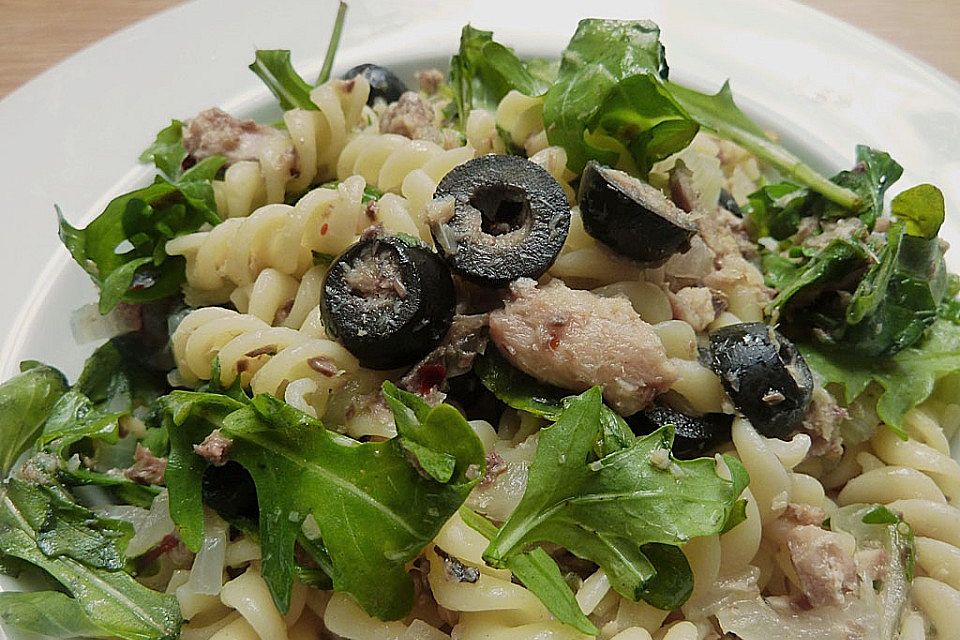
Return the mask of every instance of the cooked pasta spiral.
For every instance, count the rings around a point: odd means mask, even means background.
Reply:
[[[230,300],[239,312],[256,316],[270,325],[300,329],[320,301],[323,278],[326,272],[326,267],[321,265],[310,269],[299,279],[272,268],[264,269],[257,277],[254,283],[236,288],[230,295]]]
[[[381,190],[402,195],[408,201],[410,210],[419,216],[427,203],[432,199],[438,183],[453,168],[475,157],[478,152],[470,145],[446,149],[433,142],[425,140],[412,140],[401,135],[362,132],[353,136],[346,145],[340,155],[336,170],[338,178],[343,179],[356,175],[362,176],[368,184]]]
[[[957,501],[960,496],[960,465],[950,455],[949,445],[938,422],[923,409],[915,408],[905,416],[904,422],[909,438],[903,441],[887,427],[881,426],[869,443],[869,447],[855,455],[862,473],[849,480],[838,496],[838,504],[861,502],[886,504],[892,511],[902,514],[905,521],[911,525],[915,535],[917,568],[924,574],[916,578],[911,589],[911,600],[934,624],[940,637],[947,637],[946,629],[956,629],[960,622],[960,529],[957,525],[960,519]]]
[[[331,80],[313,90],[310,96],[317,110],[294,109],[287,111],[283,117],[288,137],[287,146],[264,155],[257,161],[238,162],[227,168],[223,180],[213,182],[218,211],[223,218],[244,217],[262,205],[282,202],[287,193],[300,193],[316,182],[333,178],[339,156],[347,142],[349,134],[364,122],[365,107],[370,88],[366,79],[359,76],[349,81]],[[273,156],[292,146],[296,159],[295,175],[279,163],[270,161]]]
[[[191,387],[213,376],[212,364],[215,358],[219,360],[221,384],[229,386],[239,378],[242,385],[256,394],[269,393],[281,398],[316,417],[324,414],[330,395],[360,374],[357,360],[339,344],[324,337],[320,323],[316,320],[300,331],[284,327],[272,327],[257,317],[218,307],[207,307],[192,312],[184,318],[172,336],[172,346],[181,384]]]
[[[532,157],[548,146],[543,116],[544,98],[527,96],[513,89],[498,104],[495,117],[496,125],[509,139],[511,143],[517,147],[524,149],[528,157]]]
[[[167,254],[185,256],[187,281],[185,290],[187,303],[195,306],[227,302],[237,287],[256,287],[260,274],[268,268],[298,280],[312,267],[311,250],[326,255],[337,255],[356,239],[358,233],[369,221],[364,216],[366,205],[362,202],[364,185],[363,178],[354,177],[346,180],[335,189],[323,188],[315,189],[300,199],[296,205],[275,204],[263,206],[247,218],[228,219],[211,230],[181,236],[169,241],[166,246]]]

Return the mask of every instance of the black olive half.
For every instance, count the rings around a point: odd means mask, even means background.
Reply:
[[[718,202],[721,207],[738,217],[743,218],[743,212],[731,193],[725,189],[721,189]]]
[[[719,376],[724,387],[736,407],[760,433],[769,437],[786,438],[802,419],[809,405],[813,388],[813,379],[809,368],[795,346],[775,329],[762,322],[729,325],[710,333],[712,353],[712,367]]]
[[[415,363],[437,346],[449,329],[455,308],[455,290],[449,270],[436,254],[423,247],[392,236],[365,238],[346,249],[331,265],[324,279],[321,298],[322,319],[328,334],[339,342],[359,360],[362,366],[374,369],[391,369]]]
[[[656,406],[648,410],[635,414],[625,419],[634,431],[642,436],[670,423],[675,429],[675,436],[672,448],[674,456],[681,459],[691,459],[699,457],[730,441],[733,415],[718,413],[709,413],[702,416],[691,416],[665,406]]]
[[[353,67],[340,77],[344,80],[349,80],[359,75],[367,79],[370,85],[370,93],[366,103],[372,106],[377,98],[381,98],[388,103],[397,101],[408,89],[404,82],[388,69],[371,63],[367,63]]]
[[[235,461],[228,461],[222,466],[210,466],[204,472],[201,485],[203,502],[229,520],[243,518],[256,522],[259,514],[257,493],[253,478],[247,470]]]
[[[499,423],[505,406],[483,383],[475,372],[472,370],[464,374],[448,379],[446,391],[447,395],[446,402],[451,402],[461,410],[471,420],[476,419],[485,420],[496,427]]]
[[[656,188],[625,173],[591,161],[587,163],[581,178],[578,198],[584,227],[587,233],[623,256],[652,265],[662,264],[672,255],[689,249],[691,239],[697,230],[689,214],[680,209]]]
[[[501,287],[520,277],[536,278],[543,274],[554,262],[568,234],[570,222],[570,208],[561,186],[544,168],[528,160],[516,156],[486,155],[472,160],[453,169],[442,180],[435,191],[435,203],[442,212],[431,219],[431,230],[439,253],[455,272],[467,279],[485,286]]]

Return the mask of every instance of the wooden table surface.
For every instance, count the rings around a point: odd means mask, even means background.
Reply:
[[[42,0],[0,0],[0,99],[39,73],[79,50],[125,26],[159,11],[179,4],[180,0]],[[917,0],[907,3],[902,0],[802,0],[807,4],[839,17],[878,36],[927,61],[955,78],[960,79],[960,38],[956,35],[960,22],[960,0]]]

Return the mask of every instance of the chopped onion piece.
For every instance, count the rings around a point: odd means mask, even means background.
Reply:
[[[142,322],[138,308],[131,305],[119,305],[106,315],[101,315],[97,304],[89,304],[76,309],[71,315],[71,327],[74,339],[79,344],[84,344],[100,340],[108,339],[140,329]]]
[[[128,522],[134,526],[135,531],[140,529],[150,513],[147,509],[130,505],[115,505],[111,504],[96,509],[96,512],[100,515],[107,518]]]
[[[169,512],[169,496],[165,489],[155,498],[147,515],[139,525],[134,522],[135,534],[128,544],[126,551],[126,556],[131,558],[139,556],[156,546],[168,535],[174,532],[174,525]]]
[[[205,515],[204,524],[205,535],[203,543],[195,558],[191,571],[190,579],[186,586],[194,593],[204,595],[218,595],[222,588],[225,565],[227,541],[227,524],[219,517],[209,512]]]
[[[317,417],[317,411],[307,400],[307,396],[316,393],[319,388],[315,381],[306,378],[290,381],[284,393],[284,401],[288,404],[313,417]]]

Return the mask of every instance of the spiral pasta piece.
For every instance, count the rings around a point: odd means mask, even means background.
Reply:
[[[400,135],[362,132],[353,136],[343,149],[337,164],[337,176],[341,179],[354,175],[362,176],[368,184],[381,190],[400,194],[409,202],[411,211],[419,215],[431,199],[441,179],[453,168],[475,157],[478,152],[470,145],[445,149],[434,142],[423,140],[412,140]]]
[[[839,465],[826,476],[830,485],[842,486],[837,496],[837,504],[877,503],[886,505],[891,511],[901,514],[915,534],[916,562],[920,575],[912,582],[911,601],[937,628],[938,637],[950,637],[945,633],[960,623],[960,560],[960,510],[956,505],[960,483],[960,465],[950,457],[948,444],[938,423],[923,410],[914,408],[906,415],[904,421],[909,438],[904,441],[882,424],[867,444],[850,448]],[[912,629],[908,615],[903,629]]]
[[[172,337],[174,356],[181,379],[186,386],[194,386],[202,380],[209,380],[213,374],[212,364],[215,358],[219,359],[221,384],[229,386],[239,378],[243,388],[249,388],[254,394],[267,393],[283,398],[290,386],[297,384],[296,393],[307,401],[293,404],[315,416],[322,416],[330,396],[358,374],[359,365],[355,358],[336,342],[285,327],[272,327],[257,317],[221,308],[210,307],[193,311],[180,324]]]
[[[255,287],[260,274],[268,269],[300,280],[313,264],[311,250],[326,255],[337,255],[354,241],[364,223],[363,178],[355,177],[346,180],[335,189],[321,188],[309,192],[294,206],[279,204],[265,205],[246,218],[229,219],[210,230],[177,237],[167,243],[166,250],[169,255],[182,255],[186,260],[186,300],[193,305],[225,303],[237,287]]]
[[[509,139],[512,144],[525,150],[528,157],[534,156],[548,146],[543,116],[544,98],[527,96],[515,90],[511,90],[502,98],[497,107],[495,119],[496,125]]]
[[[366,79],[360,76],[348,81],[333,79],[314,89],[309,96],[317,110],[294,109],[287,111],[283,118],[288,136],[265,148],[257,161],[237,162],[227,168],[223,180],[214,181],[214,191],[218,210],[222,218],[244,217],[263,205],[283,202],[286,195],[300,193],[311,185],[334,177],[338,157],[346,144],[349,135],[364,122],[365,107],[370,88]],[[288,153],[292,147],[296,159],[295,172],[278,160],[282,153]]]

